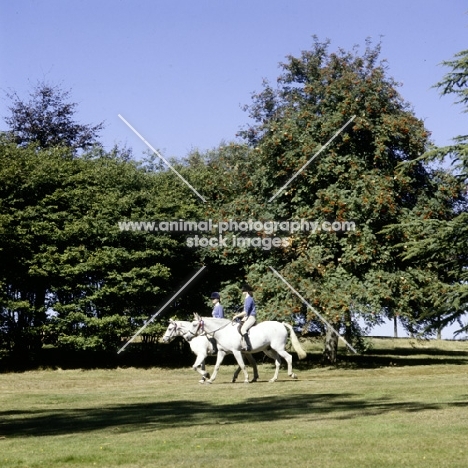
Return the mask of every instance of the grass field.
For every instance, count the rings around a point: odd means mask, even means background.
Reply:
[[[120,368],[108,370],[47,370],[0,374],[0,467],[126,467],[266,467],[467,467],[468,461],[468,342],[418,342],[407,340],[375,340],[375,347],[367,356],[343,359],[338,368],[323,368],[310,360],[306,363],[294,363],[300,380],[289,381],[283,366],[278,383],[267,383],[274,370],[272,363],[262,363],[259,367],[261,381],[253,384],[229,383],[235,366],[223,366],[213,385],[198,385],[198,375],[189,368]],[[310,347],[313,357],[318,355],[312,343]]]

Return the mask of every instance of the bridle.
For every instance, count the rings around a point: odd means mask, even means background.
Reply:
[[[176,337],[181,336],[185,339],[187,339],[187,335],[191,334],[193,336],[197,335],[190,330],[187,330],[185,326],[181,324],[179,324],[175,321],[171,321],[170,325],[171,329],[169,333],[165,334],[163,338],[164,340],[169,342],[170,341]]]
[[[194,333],[191,329],[187,329],[185,325],[177,323],[176,321],[172,321],[171,324],[172,327],[169,333],[165,335],[165,338],[168,342],[177,336],[181,336],[187,341],[189,341],[196,336],[203,335],[204,333],[204,323],[202,319],[198,324],[197,328]]]
[[[170,325],[172,327],[170,332],[169,334],[165,334],[163,338],[164,338],[168,341],[169,341],[179,335],[176,333],[178,329],[179,328],[176,322],[172,321]]]
[[[190,333],[192,335],[194,335],[190,338],[204,334],[205,334],[204,326],[204,322],[202,318],[201,320],[198,321],[198,324],[196,329],[195,332],[192,332],[192,330],[188,330],[187,335]],[[186,338],[185,336],[184,334],[184,338]]]
[[[188,331],[194,335],[203,335],[205,336],[214,338],[215,333],[221,330],[231,324],[232,324],[232,322],[228,322],[215,330],[210,332],[205,331],[205,323],[203,319],[200,319],[197,328],[195,332],[190,331]]]
[[[205,329],[205,323],[203,319],[199,319],[195,331],[188,329],[183,325],[179,324],[175,321],[171,321],[172,327],[170,333],[166,337],[168,341],[176,336],[181,336],[187,341],[189,341],[196,336],[203,336],[210,337],[214,338],[215,333],[231,324],[233,322],[228,322],[217,329],[208,333]]]

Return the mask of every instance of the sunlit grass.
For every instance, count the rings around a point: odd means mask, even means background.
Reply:
[[[468,417],[468,343],[412,343],[383,343],[377,340],[372,354],[365,357],[364,368],[346,361],[336,369],[316,365],[314,356],[299,369],[299,381],[290,381],[282,367],[279,381],[273,384],[267,382],[274,370],[270,362],[259,365],[261,381],[254,384],[230,383],[234,366],[223,366],[215,383],[211,385],[198,385],[198,375],[189,368],[169,369],[139,369],[40,371],[0,375],[0,467],[159,467],[196,466],[236,467],[240,466],[265,467],[287,466],[308,467],[464,467],[468,458],[466,444]],[[439,346],[440,354],[434,355]]]

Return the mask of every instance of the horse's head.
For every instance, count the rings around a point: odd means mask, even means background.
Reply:
[[[196,333],[192,332],[193,322],[183,321],[175,321],[171,319],[169,325],[162,339],[163,343],[168,343],[172,341],[175,337],[179,336],[183,337],[186,341],[190,341],[193,337],[201,333]]]
[[[194,319],[191,323],[190,325],[187,334],[183,337],[189,342],[192,338],[201,334],[204,332],[204,322],[202,318],[196,313],[194,313]]]
[[[170,318],[170,322],[168,327],[165,333],[162,338],[163,343],[168,343],[172,341],[177,335],[178,337],[178,326],[176,322]]]
[[[191,337],[189,330],[191,322],[185,321],[175,321],[170,318],[170,323],[162,339],[163,342],[167,343],[172,341],[176,336],[181,336],[188,341],[187,335]]]

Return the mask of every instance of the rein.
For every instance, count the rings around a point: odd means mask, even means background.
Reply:
[[[198,324],[197,329],[193,333],[190,329],[183,335],[185,339],[185,335],[190,334],[194,336],[192,337],[199,336],[205,334],[204,327],[204,321],[202,320],[200,320]],[[201,329],[201,332],[198,331]],[[182,328],[181,326],[180,328]]]
[[[200,322],[202,325],[202,333],[206,336],[212,336],[210,337],[214,338],[215,333],[221,330],[231,324],[233,322],[229,322],[225,324],[217,329],[211,332],[204,331],[204,322],[202,319]],[[200,324],[199,327],[197,330],[197,332],[200,327]]]

